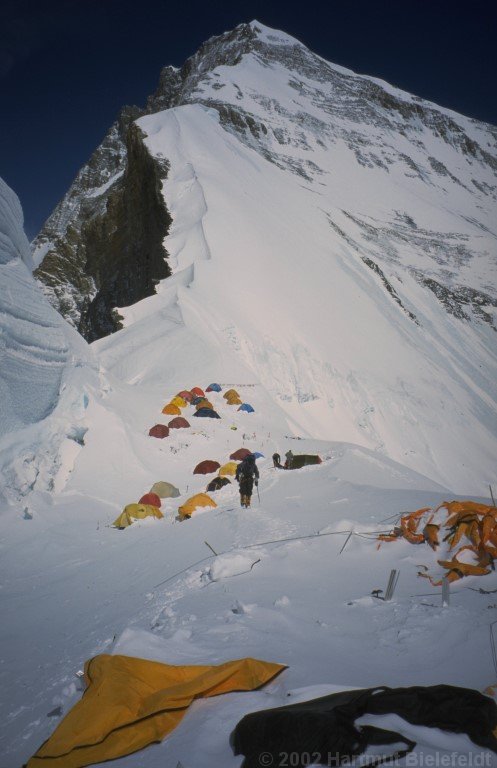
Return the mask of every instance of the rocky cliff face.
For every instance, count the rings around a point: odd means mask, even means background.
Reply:
[[[302,183],[321,192],[334,174],[333,204],[327,212],[331,232],[359,254],[364,264],[375,271],[389,296],[402,306],[393,284],[406,272],[440,301],[441,306],[457,318],[495,326],[495,269],[489,276],[487,258],[495,249],[495,235],[491,225],[497,202],[497,128],[461,116],[376,80],[328,63],[293,38],[252,21],[207,42],[179,69],[164,67],[156,93],[149,98],[145,109],[126,108],[34,241],[34,259],[40,265],[36,273],[53,305],[90,341],[120,327],[116,309],[153,293],[155,282],[170,274],[163,242],[171,220],[158,188],[167,173],[167,160],[149,157],[134,123],[135,118],[194,103],[215,110],[224,129],[280,169],[299,177]],[[387,191],[381,215],[374,214],[363,188],[354,189],[355,197],[365,202],[358,211],[350,201],[350,178],[355,175],[362,185],[362,171],[374,173]],[[420,191],[452,216],[452,227],[420,226],[413,212]],[[415,308],[403,308],[415,322]]]
[[[161,184],[167,173],[167,163],[152,160],[143,143],[141,132],[133,122],[141,113],[137,108],[125,108],[87,165],[80,172],[68,193],[55,210],[34,242],[34,259],[39,265],[35,273],[52,305],[90,342],[120,328],[119,316],[115,308],[133,303],[153,293],[155,284],[170,274],[166,259],[167,254],[162,244],[171,220],[161,193]]]

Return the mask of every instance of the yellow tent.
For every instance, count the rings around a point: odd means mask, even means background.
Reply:
[[[179,408],[183,408],[187,406],[187,401],[180,396],[176,396],[172,398],[171,403],[172,404],[178,406]]]
[[[171,402],[171,403],[167,404],[162,410],[162,413],[165,414],[177,415],[181,415],[181,409],[176,405]]]
[[[197,507],[217,507],[217,505],[213,499],[206,493],[199,493],[187,500],[178,510],[180,518],[183,519],[189,518],[194,512]]]
[[[242,404],[242,400],[237,396],[231,396],[231,397],[227,399],[228,406],[229,405],[240,405]]]
[[[227,400],[231,397],[235,397],[239,398],[239,393],[234,389],[229,389],[223,394],[223,398],[227,399]]]
[[[85,680],[87,687],[85,694],[66,716],[51,736],[28,762],[27,768],[79,768],[129,755],[153,743],[161,740],[175,728],[184,716],[189,705],[197,698],[214,696],[233,691],[254,690],[268,682],[284,669],[283,665],[247,658],[213,666],[174,666],[127,656],[102,654],[85,663]]]
[[[236,472],[237,464],[235,461],[231,461],[220,467],[218,474],[222,477],[227,475],[234,476]]]
[[[133,503],[126,506],[123,511],[114,522],[112,525],[118,528],[125,528],[132,524],[134,520],[141,519],[151,516],[160,519],[164,517],[160,509],[152,505]]]

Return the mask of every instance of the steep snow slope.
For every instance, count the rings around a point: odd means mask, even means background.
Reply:
[[[168,158],[171,168],[163,190],[174,221],[166,243],[173,269],[179,272],[195,265],[189,288],[178,291],[178,301],[188,326],[193,304],[203,320],[196,331],[231,347],[293,420],[301,434],[322,438],[333,437],[374,448],[453,488],[474,492],[492,477],[497,434],[495,377],[497,372],[495,331],[486,325],[477,328],[447,316],[434,295],[420,286],[407,270],[396,290],[405,306],[417,309],[415,320],[393,300],[375,271],[366,266],[355,248],[329,226],[330,216],[347,225],[333,198],[349,193],[348,210],[362,209],[365,200],[353,199],[353,187],[368,195],[371,218],[395,195],[398,206],[411,194],[400,185],[380,191],[384,172],[356,167],[357,177],[343,193],[342,174],[335,180],[333,166],[340,156],[334,151],[323,153],[321,182],[311,187],[279,168],[222,128],[216,111],[190,104],[138,120],[151,153]],[[409,208],[419,222],[434,216],[434,198],[409,199]],[[160,305],[160,296],[147,300],[151,312]],[[447,214],[440,210],[440,226]],[[123,316],[133,319],[132,309]]]
[[[13,191],[0,178],[0,463],[2,475],[0,497],[15,498],[34,488],[50,488],[57,484],[62,452],[68,467],[81,447],[85,430],[84,413],[88,400],[89,385],[95,377],[91,370],[91,355],[85,342],[50,305],[31,276],[32,261],[28,242],[24,233],[21,207]]]

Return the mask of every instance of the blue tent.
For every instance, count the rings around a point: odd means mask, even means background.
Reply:
[[[216,383],[212,383],[207,387],[206,392],[212,391],[219,392],[220,392],[222,388],[221,387],[220,385]]]
[[[264,454],[263,454],[260,452],[254,452],[253,454],[256,458],[264,458]]]
[[[244,411],[249,413],[254,412],[254,408],[249,404],[247,403],[243,403],[238,409],[238,411]]]
[[[196,411],[193,415],[197,417],[204,417],[215,418],[219,419],[220,417],[214,410],[207,408],[200,408],[200,409]]]

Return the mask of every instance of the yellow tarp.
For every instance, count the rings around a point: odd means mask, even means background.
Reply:
[[[150,516],[160,519],[164,517],[160,509],[152,505],[134,503],[126,506],[123,511],[115,521],[114,520],[113,526],[120,528],[125,528],[132,524],[135,519],[143,519]]]
[[[51,736],[28,762],[27,768],[77,768],[125,756],[161,740],[175,728],[184,716],[189,705],[197,698],[214,696],[233,691],[254,690],[268,682],[284,669],[283,665],[248,658],[228,662],[215,666],[174,666],[132,657],[102,654],[85,663],[85,679],[88,687],[83,697],[70,711]]]
[[[189,517],[192,515],[196,508],[201,507],[217,507],[216,503],[207,493],[199,493],[189,499],[178,509],[179,515],[182,519]]]
[[[232,476],[236,475],[236,471],[238,464],[234,461],[230,461],[221,467],[218,471],[219,476],[223,477],[227,475]]]

